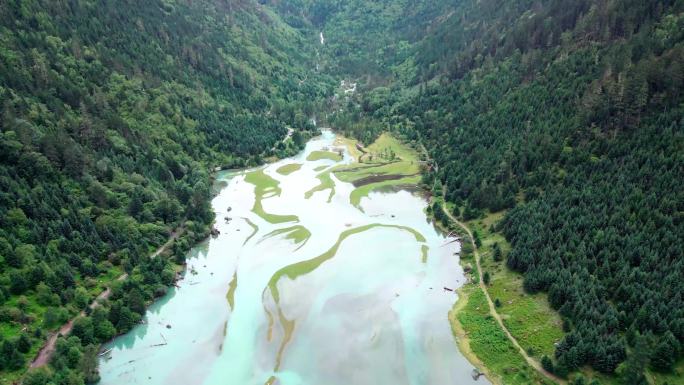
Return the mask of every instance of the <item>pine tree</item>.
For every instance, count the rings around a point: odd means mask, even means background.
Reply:
[[[679,352],[679,343],[671,332],[668,331],[661,339],[660,343],[656,347],[651,357],[651,364],[655,370],[666,371],[670,369],[674,363]]]
[[[23,332],[17,340],[17,350],[22,353],[28,353],[31,347],[31,342],[28,336],[24,333]]]
[[[84,348],[82,357],[79,364],[79,369],[81,373],[83,373],[85,382],[88,384],[93,384],[98,382],[100,378],[98,371],[98,347],[95,345],[88,345]]]
[[[498,262],[502,261],[503,257],[502,252],[499,246],[498,242],[495,242],[493,246],[493,257],[494,261]]]
[[[478,248],[482,246],[482,243],[478,232],[476,231],[477,230],[473,231],[474,242],[476,246]]]
[[[553,373],[554,371],[554,365],[552,360],[546,355],[544,355],[541,360],[542,367],[549,372]]]

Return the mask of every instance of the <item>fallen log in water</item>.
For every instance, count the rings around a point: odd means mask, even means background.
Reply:
[[[471,375],[474,380],[478,380],[480,376],[482,376],[485,374],[481,372],[476,368],[472,370]]]

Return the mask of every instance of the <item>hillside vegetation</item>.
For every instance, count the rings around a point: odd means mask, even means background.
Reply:
[[[315,65],[308,41],[269,9],[251,1],[67,1],[11,0],[0,2],[0,280],[0,383],[9,383],[22,374],[49,334],[83,309],[89,314],[76,320],[70,337],[59,340],[49,368],[34,371],[25,383],[75,384],[96,381],[98,344],[132,328],[144,313],[146,304],[165,292],[190,245],[207,235],[207,226],[215,216],[209,205],[212,169],[257,164],[265,157],[296,153],[314,129],[309,120],[330,82],[313,71]],[[154,259],[148,257],[177,229],[182,236],[164,254]],[[112,295],[92,312],[87,305],[108,286]],[[294,134],[283,142],[290,126]]]
[[[508,211],[494,229],[503,232],[512,247],[505,260],[508,267],[523,274],[527,293],[547,292],[550,305],[562,315],[565,333],[545,365],[562,377],[588,366],[626,384],[646,383],[645,371],[670,373],[682,356],[684,337],[684,201],[684,4],[680,1],[462,1],[440,2],[441,12],[437,17],[421,9],[431,9],[428,4],[387,0],[372,2],[319,1],[309,12],[314,28],[341,33],[340,42],[347,45],[339,55],[349,55],[371,70],[377,60],[390,66],[381,80],[370,80],[353,70],[345,75],[361,82],[360,92],[343,100],[330,120],[341,130],[368,143],[386,129],[425,146],[435,166],[424,181],[440,193],[444,187],[456,214],[469,221],[489,212]],[[404,55],[395,54],[386,62],[371,41],[357,47],[348,42],[364,41],[378,25],[401,25],[409,8],[420,20],[412,35],[391,28],[386,40],[406,41]],[[365,29],[355,27],[355,15],[376,19]],[[327,17],[314,18],[321,4],[329,4]]]
[[[550,348],[548,335],[523,345],[546,355],[537,358],[547,369],[580,385],[579,371],[599,381],[625,384],[682,383],[684,339],[684,2],[620,0],[371,0],[168,0],[134,1],[6,0],[0,4],[0,384],[18,380],[49,334],[80,313],[68,338],[60,338],[49,366],[28,372],[24,384],[78,384],[97,381],[97,354],[100,343],[135,326],[153,298],[164,295],[191,244],[205,237],[213,215],[209,203],[212,171],[219,167],[249,166],[297,152],[315,129],[309,120],[327,110],[326,123],[368,145],[387,132],[413,145],[427,164],[423,184],[448,200],[443,206],[468,223],[488,223],[484,250],[494,250],[490,240],[499,239],[506,252],[483,266],[496,270],[490,293],[512,283],[513,271],[522,273],[524,294],[546,299],[560,318],[564,335]],[[366,169],[375,179],[357,180],[360,200],[380,174],[399,175],[395,167],[407,161],[391,145],[381,155],[384,169]],[[509,308],[511,332],[536,330]],[[342,78],[359,86],[328,99]],[[466,328],[485,316],[456,315]],[[93,310],[88,305],[108,287],[112,292]],[[537,376],[526,372],[503,374],[520,382]],[[320,174],[321,189],[330,189],[330,170]],[[149,257],[169,239],[173,244],[156,258]],[[478,291],[463,308],[467,311],[481,299]],[[475,353],[487,354],[488,345],[474,343]],[[407,178],[418,180],[416,160]],[[494,371],[509,372],[500,362]]]

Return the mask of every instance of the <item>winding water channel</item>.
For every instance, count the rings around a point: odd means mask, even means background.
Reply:
[[[303,153],[256,170],[221,172],[216,180],[220,191],[212,202],[220,235],[195,247],[190,253],[186,277],[162,299],[149,308],[144,323],[110,343],[111,357],[101,360],[101,385],[126,384],[290,385],[453,384],[487,384],[486,379],[472,380],[472,367],[458,351],[446,316],[457,296],[442,287],[458,287],[465,281],[457,259],[458,245],[437,232],[424,214],[426,199],[409,191],[373,192],[361,201],[361,210],[348,202],[353,185],[339,181],[333,174],[334,194],[328,189],[305,196],[307,192],[322,182],[315,177],[326,167],[353,161],[346,152],[341,162],[327,159],[306,161],[311,152],[332,146],[336,135],[325,130],[321,136],[310,141]],[[286,176],[276,170],[294,162],[302,167],[293,166]]]

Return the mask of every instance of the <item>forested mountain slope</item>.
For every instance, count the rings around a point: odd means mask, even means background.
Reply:
[[[328,119],[335,127],[368,143],[386,129],[425,145],[436,167],[424,179],[459,207],[456,214],[467,220],[487,212],[507,210],[499,227],[512,246],[505,263],[523,274],[528,292],[546,291],[551,305],[562,315],[567,333],[556,347],[551,369],[562,376],[588,365],[627,384],[643,384],[645,369],[666,372],[682,361],[684,334],[684,7],[683,1],[587,0],[441,0],[296,0],[282,1],[222,0],[83,1],[11,0],[0,2],[0,381],[5,383],[18,377],[51,331],[86,307],[106,287],[113,287],[110,299],[75,324],[71,339],[61,339],[49,370],[35,372],[26,383],[76,384],[96,380],[96,345],[134,326],[153,297],[162,294],[174,278],[173,260],[180,262],[189,244],[204,236],[212,214],[208,205],[210,169],[259,163],[263,157],[293,153],[313,127],[307,122],[331,90],[332,79],[352,78],[361,82],[360,92],[341,101]],[[163,258],[147,258],[179,225],[186,231]],[[292,139],[282,142],[289,126],[296,129]],[[319,31],[326,37],[323,45],[316,42]]]
[[[58,342],[56,358],[50,363],[55,372],[44,374],[56,384],[75,384],[96,379],[96,345],[132,327],[143,313],[147,302],[163,293],[174,278],[173,256],[148,259],[154,249],[165,242],[171,230],[183,225],[183,237],[174,243],[172,253],[180,262],[189,244],[206,235],[207,225],[214,217],[209,205],[211,169],[259,163],[261,158],[295,152],[313,127],[308,121],[328,83],[313,71],[315,57],[307,40],[268,9],[250,0],[234,1],[74,1],[10,0],[0,2],[0,259],[0,382],[7,383],[22,372],[50,332],[81,310],[108,285],[113,289],[109,301],[75,324],[71,339]],[[296,133],[283,143],[289,125]],[[125,271],[129,279],[115,281]]]
[[[645,368],[667,372],[681,358],[684,339],[684,62],[684,4],[680,1],[467,1],[439,5],[449,12],[419,23],[427,27],[406,47],[404,56],[389,61],[406,76],[388,73],[386,86],[374,88],[377,82],[370,82],[331,118],[335,126],[367,142],[386,128],[423,143],[438,167],[426,180],[446,188],[448,199],[460,208],[456,213],[469,220],[486,211],[509,210],[499,226],[512,246],[506,265],[524,274],[527,292],[546,291],[551,305],[562,314],[567,335],[556,347],[553,371],[563,376],[585,365],[607,374],[617,371],[624,384],[644,383]],[[367,33],[361,28],[339,28],[349,14],[386,15],[397,7],[408,6],[417,11],[420,5],[390,1],[352,2],[354,9],[332,7],[323,30],[340,30],[345,41],[363,41]],[[371,41],[366,51],[347,51],[370,69],[381,59]],[[370,38],[376,24],[393,23],[391,18],[370,23]],[[346,74],[365,81],[356,70]]]
[[[339,77],[349,76],[363,78],[367,86],[385,84],[391,79],[402,80],[411,80],[415,75],[414,45],[430,32],[444,16],[453,13],[455,1],[399,0],[386,1],[342,0],[293,0],[268,2],[283,16],[285,21],[302,30],[311,30],[322,33],[324,37],[324,44],[320,47],[322,70],[331,75]]]

